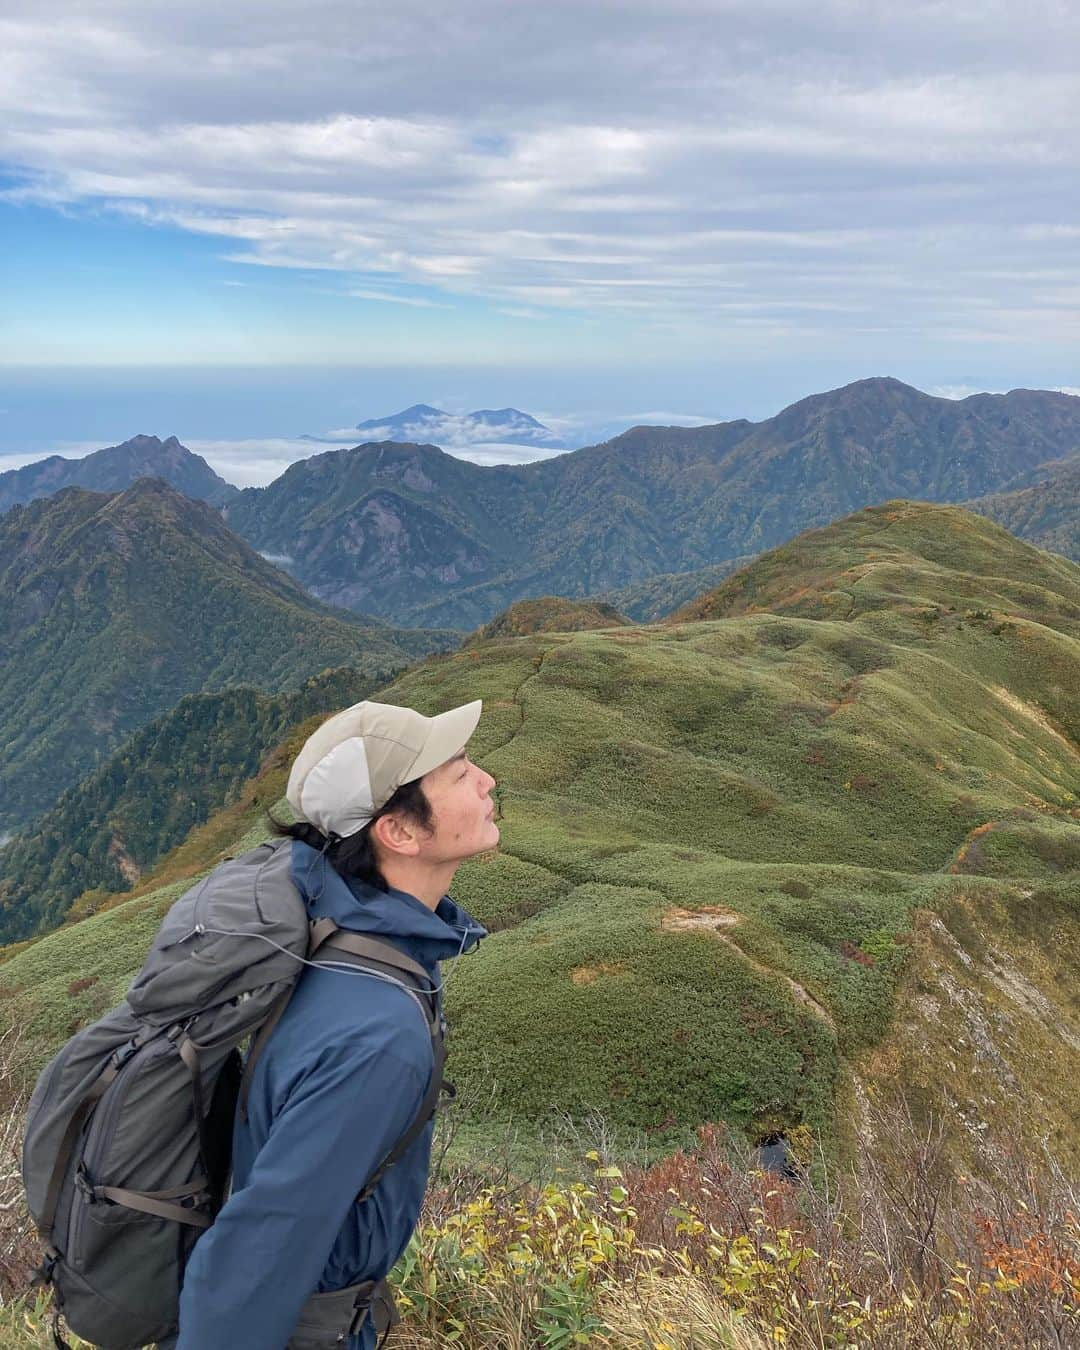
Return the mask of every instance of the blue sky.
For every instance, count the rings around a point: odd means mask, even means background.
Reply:
[[[593,423],[650,410],[697,416],[762,416],[815,389],[885,372],[931,389],[1080,385],[1079,7],[1061,0],[914,0],[910,3],[684,0],[466,1],[451,7],[420,0],[233,1],[42,0],[27,17],[0,19],[0,198],[5,298],[0,326],[0,397],[0,454],[94,438],[104,419],[118,437],[139,430],[228,438],[241,418],[251,437],[294,436],[343,422],[318,399],[349,402],[347,420],[385,415],[406,402],[459,400],[457,408],[508,403]],[[178,426],[167,398],[156,409],[142,398],[155,369],[187,390]],[[261,367],[293,403],[262,412],[251,396]],[[100,406],[79,395],[89,367],[109,367]],[[119,372],[128,372],[129,409],[159,423],[130,425]],[[235,372],[231,403],[217,375]]]

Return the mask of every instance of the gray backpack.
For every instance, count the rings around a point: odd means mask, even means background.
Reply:
[[[64,1348],[59,1316],[81,1337],[106,1350],[131,1350],[175,1336],[183,1270],[193,1245],[224,1203],[229,1181],[234,1114],[243,1113],[252,1070],[304,967],[303,960],[343,962],[400,985],[418,1005],[432,1034],[433,1068],[427,1093],[411,1126],[357,1196],[364,1200],[430,1121],[443,1087],[445,1020],[426,971],[390,944],[339,929],[330,919],[311,921],[291,875],[291,840],[265,844],[219,866],[172,905],[123,1003],[73,1036],[41,1073],[30,1103],[21,1165],[28,1203],[46,1248],[34,1283],[51,1285],[55,1309],[53,1343]],[[367,1281],[340,1296],[315,1295],[297,1324],[302,1331],[331,1315],[345,1323],[323,1329],[327,1343],[358,1331],[366,1315],[386,1327],[396,1316],[384,1284]],[[256,1032],[245,1067],[238,1046]]]

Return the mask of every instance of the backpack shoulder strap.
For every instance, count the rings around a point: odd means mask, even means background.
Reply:
[[[442,1082],[442,1066],[445,1059],[444,1028],[438,991],[432,988],[429,974],[423,967],[389,943],[339,928],[331,919],[323,918],[312,922],[308,953],[309,961],[327,947],[348,954],[356,966],[389,975],[416,1001],[427,1021],[433,1044],[435,1063],[429,1088],[430,1095],[434,1083],[434,1100],[429,1104],[426,1095],[421,1109],[423,1113],[420,1129],[434,1111]],[[237,1109],[241,1120],[246,1120],[250,1086],[256,1065],[295,988],[295,984],[290,986],[278,997],[255,1037],[245,1063],[238,1096]],[[407,1138],[406,1148],[419,1130]]]
[[[433,1065],[428,1085],[416,1114],[406,1131],[372,1174],[356,1198],[357,1202],[363,1202],[369,1198],[384,1175],[407,1151],[422,1132],[438,1108],[441,1095],[445,1093],[449,1100],[455,1096],[455,1088],[443,1075],[445,1060],[445,1039],[441,1032],[437,1035],[433,1033]]]
[[[388,942],[336,927],[323,938],[313,952],[323,953],[326,948],[344,952],[360,960],[352,963],[362,966],[369,966],[378,972],[379,968],[387,969],[399,983],[407,983],[409,988],[424,996],[425,1013],[429,1026],[438,1019],[438,999],[429,974],[422,966]]]
[[[443,1092],[451,1099],[455,1094],[454,1086],[443,1077],[446,1053],[445,1040],[445,1025],[438,988],[432,988],[431,976],[421,965],[387,942],[338,928],[328,920],[321,920],[313,927],[313,941],[318,952],[328,948],[347,954],[358,967],[371,969],[377,973],[387,973],[411,994],[424,1010],[432,1040],[433,1062],[428,1084],[415,1116],[402,1136],[372,1174],[356,1198],[359,1203],[369,1198],[384,1175],[410,1148],[433,1116]]]

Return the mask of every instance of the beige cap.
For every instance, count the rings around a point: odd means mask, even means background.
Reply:
[[[291,768],[285,796],[296,815],[316,826],[322,833],[346,837],[361,830],[401,785],[422,777],[461,751],[477,727],[482,708],[481,699],[429,718],[409,708],[366,701],[354,705],[330,717],[306,741]]]

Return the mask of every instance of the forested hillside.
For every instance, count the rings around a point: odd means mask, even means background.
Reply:
[[[167,852],[218,809],[232,801],[257,772],[264,757],[292,727],[317,713],[328,714],[359,700],[396,673],[393,664],[381,670],[372,662],[369,669],[337,668],[309,678],[295,691],[269,695],[248,687],[191,695],[138,731],[76,786],[63,793],[41,821],[0,849],[0,942],[12,942],[57,925],[79,897],[78,916],[88,914],[111,893],[126,891]]]
[[[0,519],[0,820],[0,830],[17,828],[32,820],[134,731],[189,693],[246,684],[271,692],[297,686],[310,674],[345,663],[376,672],[399,667],[416,655],[457,644],[457,635],[396,630],[349,613],[331,611],[231,533],[213,508],[187,498],[159,480],[144,479],[114,497],[75,488],[12,510]]]
[[[1080,458],[1073,458],[1053,467],[1046,479],[1028,488],[992,494],[965,503],[967,508],[989,517],[1011,531],[1045,548],[1080,562]]]

